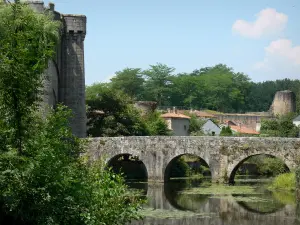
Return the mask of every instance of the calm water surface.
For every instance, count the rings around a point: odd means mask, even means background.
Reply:
[[[266,189],[266,181],[260,180],[244,180],[237,182],[235,186],[223,186],[212,185],[206,182],[196,181],[178,180],[165,184],[150,184],[145,183],[131,184],[131,188],[136,188],[142,190],[148,200],[142,212],[145,217],[142,221],[134,221],[129,225],[253,225],[257,224],[262,225],[300,225],[298,220],[297,211],[300,213],[300,206],[297,207],[296,201],[293,193],[271,192]],[[249,194],[249,188],[254,190]]]

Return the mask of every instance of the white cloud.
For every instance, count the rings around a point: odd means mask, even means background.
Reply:
[[[256,16],[256,20],[253,22],[248,22],[244,20],[236,20],[232,27],[233,32],[240,34],[242,36],[250,38],[259,38],[263,36],[270,35],[274,35],[279,33],[284,30],[288,20],[288,16],[286,14],[277,12],[276,9],[268,8],[259,12]]]
[[[265,56],[263,61],[255,64],[254,67],[255,70],[259,70],[267,73],[273,74],[273,76],[277,76],[276,79],[285,78],[287,77],[295,79],[300,77],[300,46],[293,46],[292,41],[287,39],[279,39],[272,42],[265,49]]]

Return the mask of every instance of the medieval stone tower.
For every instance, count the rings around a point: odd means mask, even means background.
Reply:
[[[273,102],[270,109],[271,112],[274,116],[277,115],[281,116],[296,111],[296,98],[295,94],[291,91],[290,90],[286,90],[284,91],[280,91],[276,92]]]
[[[41,13],[45,11],[52,11],[54,15],[54,19],[61,21],[62,27],[60,32],[61,38],[56,50],[56,55],[49,63],[48,69],[45,71],[44,92],[43,100],[47,105],[54,106],[58,103],[62,103],[71,109],[74,115],[71,121],[71,127],[74,134],[79,137],[86,137],[86,120],[85,97],[85,79],[84,56],[84,41],[86,33],[86,16],[82,15],[64,14],[55,11],[55,5],[50,2],[48,7],[45,8],[44,1],[26,1],[32,8]]]

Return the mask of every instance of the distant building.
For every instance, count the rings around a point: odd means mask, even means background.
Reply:
[[[203,132],[207,135],[219,136],[221,131],[221,128],[215,123],[210,119],[208,119],[202,127]]]
[[[173,132],[173,136],[189,136],[190,117],[183,114],[178,113],[174,108],[173,112],[169,111],[169,112],[162,115],[160,116],[165,119],[169,129]]]
[[[143,114],[151,113],[151,112],[155,111],[155,110],[157,107],[157,102],[151,101],[139,101],[135,102],[134,106],[142,111]]]

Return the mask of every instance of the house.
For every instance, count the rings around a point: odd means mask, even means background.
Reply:
[[[221,131],[221,128],[215,123],[210,119],[207,119],[207,120],[203,126],[202,127],[203,132],[207,135],[219,136]]]
[[[297,117],[293,119],[293,124],[298,127],[300,124],[300,115],[297,116]]]
[[[161,115],[161,117],[165,119],[169,129],[172,131],[173,131],[173,136],[189,136],[190,117],[183,114],[178,113],[174,108],[173,112],[169,111],[170,112]]]

